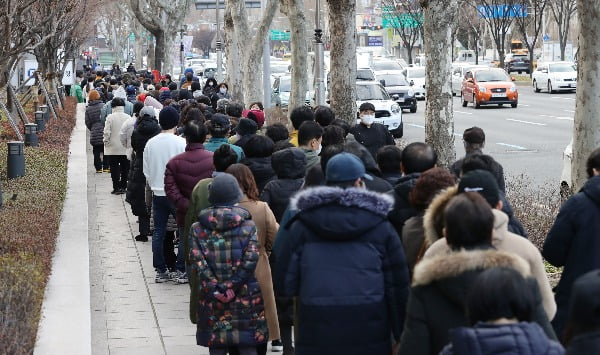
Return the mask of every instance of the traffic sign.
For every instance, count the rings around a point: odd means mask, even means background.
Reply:
[[[518,4],[510,5],[503,4],[499,5],[478,5],[477,8],[480,18],[508,18],[523,17],[527,17],[527,7],[524,5],[522,6]]]
[[[135,42],[135,34],[132,32],[129,36],[129,40],[133,42],[134,40]]]
[[[276,41],[289,41],[291,37],[290,32],[286,31],[274,30],[270,30],[270,39]]]
[[[407,14],[405,13],[396,15],[385,13],[382,19],[382,24],[383,28],[415,28],[423,23],[423,13],[415,14]]]
[[[543,41],[546,42],[550,40],[550,36],[547,34],[546,33],[543,37]]]

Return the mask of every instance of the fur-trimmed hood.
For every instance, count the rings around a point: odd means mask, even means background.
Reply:
[[[444,210],[449,201],[458,193],[458,188],[456,185],[447,188],[439,193],[432,201],[426,211],[424,217],[423,222],[425,237],[427,242],[427,246],[431,246],[434,242],[443,237],[442,231],[444,222],[443,215]]]
[[[416,265],[413,276],[413,287],[431,284],[433,282],[455,277],[457,277],[467,272],[499,267],[513,268],[526,277],[531,275],[530,266],[524,259],[514,254],[495,250],[496,249],[489,249],[485,250],[464,250],[437,255],[429,258],[426,258]]]
[[[322,186],[304,190],[298,193],[291,201],[291,209],[300,211],[294,218],[300,221],[313,232],[325,239],[336,240],[347,240],[354,239],[369,233],[383,223],[388,223],[387,216],[393,205],[393,197],[363,189],[355,188],[341,189],[343,188]]]
[[[325,205],[332,204],[348,207],[357,207],[368,210],[378,215],[386,216],[393,206],[393,199],[391,196],[359,188],[350,188],[344,189],[336,187],[322,186],[304,190],[298,193],[291,201],[291,208],[294,210],[306,210]]]

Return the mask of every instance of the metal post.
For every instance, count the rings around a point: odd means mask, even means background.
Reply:
[[[263,105],[266,109],[271,106],[271,99],[270,66],[270,55],[269,34],[264,38],[263,47]],[[266,0],[262,0],[261,6],[263,17],[266,6]]]
[[[324,72],[324,46],[322,40],[322,31],[320,28],[320,0],[316,0],[315,23],[315,67],[314,65],[315,74],[314,72],[315,82],[314,88],[315,94],[315,101],[316,105],[323,105],[325,102]]]
[[[216,25],[217,37],[216,42],[217,64],[217,68],[216,79],[219,84],[222,80],[221,76],[223,63],[222,62],[222,41],[220,27],[219,14],[220,0],[216,0]]]
[[[47,122],[49,119],[49,107],[46,105],[41,105],[40,107],[39,105],[39,110],[43,112],[44,120]]]
[[[38,147],[38,143],[37,124],[26,124],[25,127],[25,145],[27,146]]]
[[[44,112],[40,111],[36,111],[34,114],[36,124],[39,132],[44,131],[45,129],[45,125]]]
[[[7,166],[7,175],[8,179],[11,179],[24,176],[25,174],[25,164],[24,147],[24,143],[20,141],[11,141],[7,143],[8,147]]]
[[[181,65],[180,72],[182,76],[183,74],[185,69],[184,66],[184,47],[183,38],[184,30],[182,26],[180,37],[181,40],[180,45],[180,67]]]

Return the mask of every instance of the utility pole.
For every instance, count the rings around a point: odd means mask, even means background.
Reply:
[[[266,109],[271,106],[271,96],[270,73],[270,52],[269,35],[267,35],[263,42],[263,105]],[[262,0],[261,7],[263,17],[266,6],[266,0]]]
[[[325,102],[324,71],[324,46],[322,40],[322,30],[320,27],[320,0],[316,0],[315,8],[315,32],[314,36],[315,40],[315,60],[314,71],[315,85],[314,83],[315,99],[316,105],[323,105]]]
[[[222,82],[221,74],[222,76],[222,41],[220,27],[219,9],[220,5],[220,0],[216,0],[216,23],[217,37],[216,42],[217,64],[217,68],[216,79],[218,83]]]

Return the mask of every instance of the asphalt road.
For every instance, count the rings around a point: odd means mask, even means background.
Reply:
[[[470,104],[466,107],[462,107],[460,97],[454,97],[454,111],[455,147],[458,158],[463,156],[462,132],[467,128],[474,126],[482,127],[486,134],[486,145],[483,152],[492,156],[504,166],[506,176],[528,175],[534,185],[551,184],[559,184],[562,168],[562,156],[565,148],[571,140],[575,107],[575,93],[561,93],[549,94],[545,92],[536,93],[528,86],[519,86],[519,106],[513,109],[508,105],[501,106],[484,106],[480,109],[476,109]],[[419,101],[417,114],[403,113],[404,129],[404,140],[408,142],[424,141],[424,119],[425,101]]]

